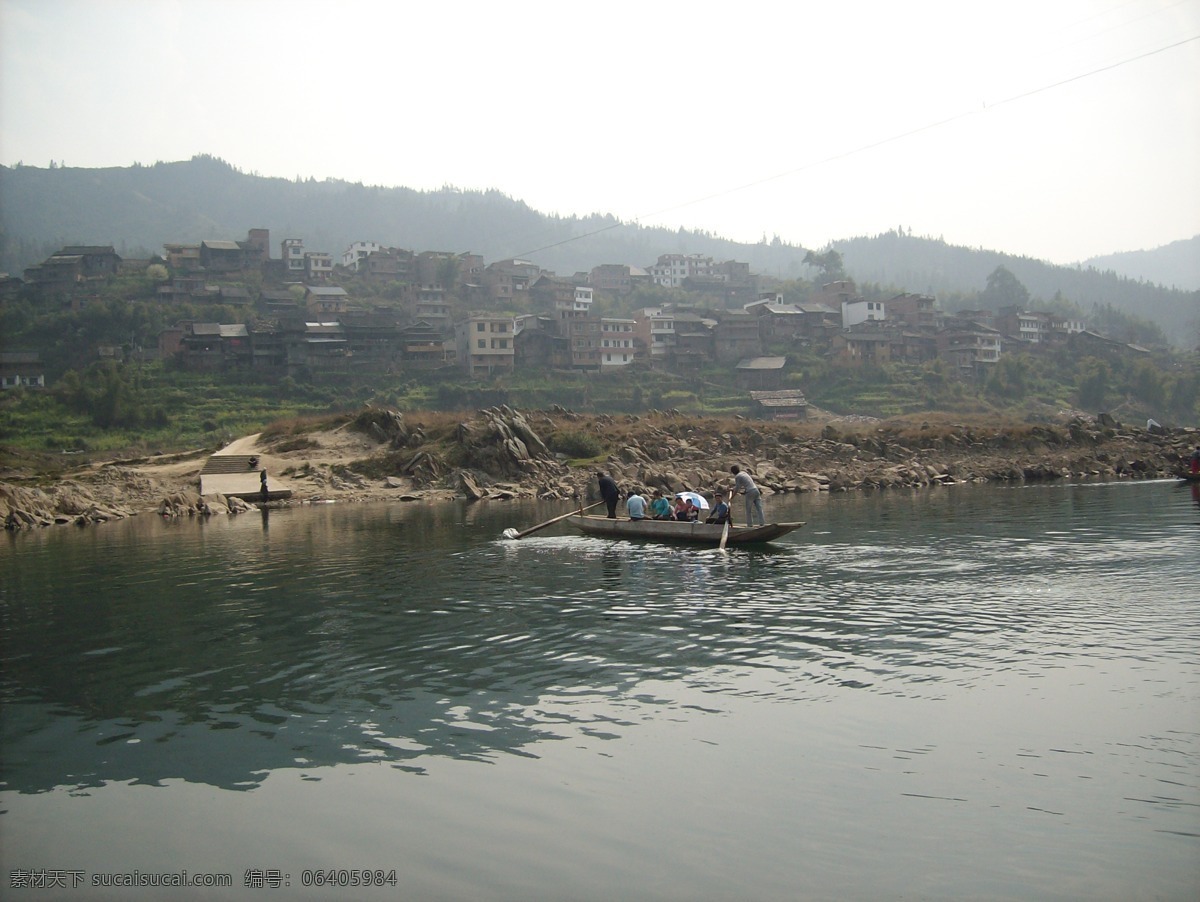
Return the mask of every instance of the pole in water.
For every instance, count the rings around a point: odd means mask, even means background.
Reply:
[[[504,535],[509,538],[518,539],[524,537],[577,514],[581,515],[585,510],[589,510],[606,502],[600,501],[587,506],[587,507],[580,506],[577,511],[573,511],[554,517],[535,526],[509,535],[511,528],[504,531]]]

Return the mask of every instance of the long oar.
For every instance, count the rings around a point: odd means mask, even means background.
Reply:
[[[555,517],[549,520],[517,533],[510,537],[514,539],[520,539],[555,523],[574,515],[598,506],[604,503],[604,501],[600,501],[585,507],[580,507],[578,511],[571,511],[566,514]]]
[[[727,518],[724,525],[718,549],[720,551],[724,551],[725,549],[730,530],[730,519]]]

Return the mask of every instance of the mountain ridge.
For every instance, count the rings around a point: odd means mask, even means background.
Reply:
[[[161,253],[163,243],[242,238],[250,228],[270,228],[275,256],[282,237],[302,237],[307,248],[339,255],[353,240],[370,240],[415,250],[442,250],[479,253],[487,262],[523,256],[552,271],[568,275],[606,262],[648,267],[663,253],[687,253],[748,262],[753,272],[781,279],[814,279],[818,272],[803,262],[807,249],[775,239],[751,244],[735,242],[706,232],[641,226],[601,213],[567,216],[543,214],[496,189],[470,190],[447,187],[432,191],[366,185],[338,180],[288,179],[246,173],[215,157],[200,154],[190,160],[100,169],[0,166],[0,267],[17,274],[67,244],[113,245],[122,256],[135,258]],[[1192,343],[1200,320],[1200,291],[1166,287],[1146,280],[1155,251],[1113,253],[1071,268],[996,251],[961,247],[900,230],[834,241],[829,246],[841,253],[847,273],[861,285],[949,297],[978,293],[995,267],[1004,265],[1027,287],[1033,300],[1067,299],[1086,311],[1094,304],[1106,304],[1158,324],[1178,344]],[[1200,236],[1170,244],[1172,278],[1182,282],[1200,246]]]
[[[1090,258],[1082,262],[1082,266],[1111,271],[1126,277],[1187,291],[1200,290],[1200,235],[1187,239],[1183,239],[1155,248],[1118,252]]]

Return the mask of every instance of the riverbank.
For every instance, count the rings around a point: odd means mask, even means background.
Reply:
[[[459,419],[370,408],[334,424],[245,436],[213,452],[199,449],[168,455],[93,461],[54,475],[23,466],[0,473],[0,519],[9,530],[69,523],[84,525],[151,512],[168,517],[236,513],[252,506],[237,498],[200,493],[201,475],[212,453],[254,455],[256,467],[267,470],[272,490],[291,491],[291,498],[272,505],[376,501],[427,503],[450,500],[491,501],[525,498],[577,502],[596,501],[595,471],[608,470],[624,489],[710,492],[729,487],[733,463],[751,472],[764,493],[879,490],[972,482],[1170,478],[1184,471],[1200,436],[1196,429],[1142,428],[1071,412],[1037,424],[952,420],[942,415],[884,421],[826,416],[809,423],[700,419],[669,413],[628,416],[586,415],[563,410],[524,413],[497,407]],[[555,449],[571,445],[600,450],[593,458],[568,460]]]

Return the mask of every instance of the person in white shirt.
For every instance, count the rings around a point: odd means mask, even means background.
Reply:
[[[635,488],[626,498],[626,506],[628,515],[631,520],[639,520],[644,519],[646,511],[647,504],[644,497],[638,493]]]

